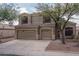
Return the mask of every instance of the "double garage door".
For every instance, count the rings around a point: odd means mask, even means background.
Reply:
[[[34,30],[18,30],[17,38],[20,39],[33,40],[37,39],[36,38],[36,31]]]
[[[44,29],[46,30],[41,30],[41,39],[47,40],[51,40],[52,38],[52,30],[50,30]]]

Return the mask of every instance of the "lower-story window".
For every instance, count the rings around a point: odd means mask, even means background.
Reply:
[[[65,36],[72,36],[73,34],[73,28],[72,27],[68,27],[66,28],[65,29]]]

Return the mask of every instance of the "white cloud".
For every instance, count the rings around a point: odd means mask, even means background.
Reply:
[[[17,11],[19,11],[19,13],[25,13],[23,12],[28,13],[30,12],[25,9],[27,8],[21,8]]]

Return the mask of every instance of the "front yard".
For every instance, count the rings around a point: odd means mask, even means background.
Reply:
[[[46,49],[48,51],[59,51],[72,52],[79,52],[79,43],[77,42],[67,41],[66,44],[62,44],[61,41],[57,40],[55,41],[51,41],[48,45]]]

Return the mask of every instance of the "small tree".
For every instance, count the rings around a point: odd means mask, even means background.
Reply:
[[[64,32],[63,32],[68,22],[72,16],[78,14],[79,12],[79,4],[75,3],[77,4],[73,3],[61,3],[49,4],[45,3],[47,4],[41,3],[43,4],[37,4],[37,6],[36,7],[39,12],[40,10],[43,16],[48,16],[53,19],[53,20],[55,23],[55,32],[57,36],[57,30],[59,30],[61,39],[63,44],[65,44]]]
[[[10,25],[11,23],[12,25],[12,21],[15,20],[16,20],[17,14],[16,8],[15,4],[9,3],[10,4],[4,3],[2,4],[0,4],[0,21],[8,21]]]

